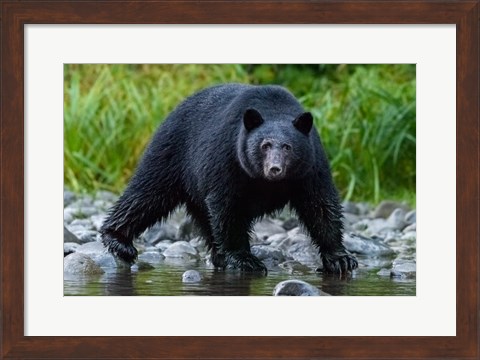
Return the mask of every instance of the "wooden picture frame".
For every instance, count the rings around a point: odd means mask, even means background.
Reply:
[[[104,358],[197,359],[201,358],[224,359],[254,358],[259,359],[286,358],[290,359],[311,358],[451,358],[476,359],[480,356],[479,351],[479,144],[479,0],[453,1],[408,0],[392,1],[312,1],[306,0],[275,2],[266,0],[250,1],[43,1],[21,1],[6,0],[1,3],[1,164],[0,220],[1,250],[1,357],[6,359],[29,358]],[[456,24],[457,37],[456,146],[456,215],[457,232],[456,243],[456,336],[443,337],[205,337],[56,337],[24,336],[24,59],[24,24],[62,24],[78,24]]]

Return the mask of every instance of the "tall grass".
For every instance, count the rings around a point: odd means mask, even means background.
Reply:
[[[334,177],[343,197],[347,199],[377,202],[386,197],[415,203],[415,115],[415,65],[222,65],[65,65],[64,74],[64,142],[65,186],[77,191],[92,191],[100,189],[121,192],[132,173],[155,129],[172,109],[187,96],[205,87],[226,82],[237,82],[259,84],[280,84],[290,89],[314,116],[316,126],[330,159]]]

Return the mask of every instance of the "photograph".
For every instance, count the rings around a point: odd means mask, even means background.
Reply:
[[[216,1],[4,0],[0,2],[1,75],[0,94],[0,359],[479,359],[479,333],[480,198],[479,75],[480,0],[372,0]]]
[[[64,203],[63,290],[65,296],[416,296],[416,64],[104,64],[68,63],[63,68]]]

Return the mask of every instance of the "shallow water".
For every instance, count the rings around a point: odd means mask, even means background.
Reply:
[[[347,277],[332,276],[314,272],[298,273],[291,274],[280,268],[269,270],[268,277],[250,274],[243,274],[233,271],[216,271],[207,267],[201,262],[187,263],[172,263],[162,262],[153,269],[145,271],[137,271],[126,269],[111,271],[99,276],[81,276],[64,274],[64,295],[97,296],[109,295],[114,296],[174,296],[185,295],[189,296],[202,295],[218,296],[222,295],[241,296],[271,296],[276,284],[284,280],[295,279],[305,281],[332,295],[339,296],[416,296],[416,279],[407,279],[393,278],[376,275],[381,267],[365,265]],[[185,271],[191,269],[199,271],[202,276],[201,282],[191,284],[182,282],[182,275]],[[371,264],[376,262],[368,261],[363,261]]]

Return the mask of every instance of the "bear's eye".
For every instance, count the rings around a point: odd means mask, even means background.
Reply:
[[[267,142],[261,145],[261,147],[262,150],[267,150],[271,148],[272,146],[272,144],[268,142]]]
[[[291,150],[291,146],[287,144],[285,144],[282,146],[284,150],[289,151]]]

